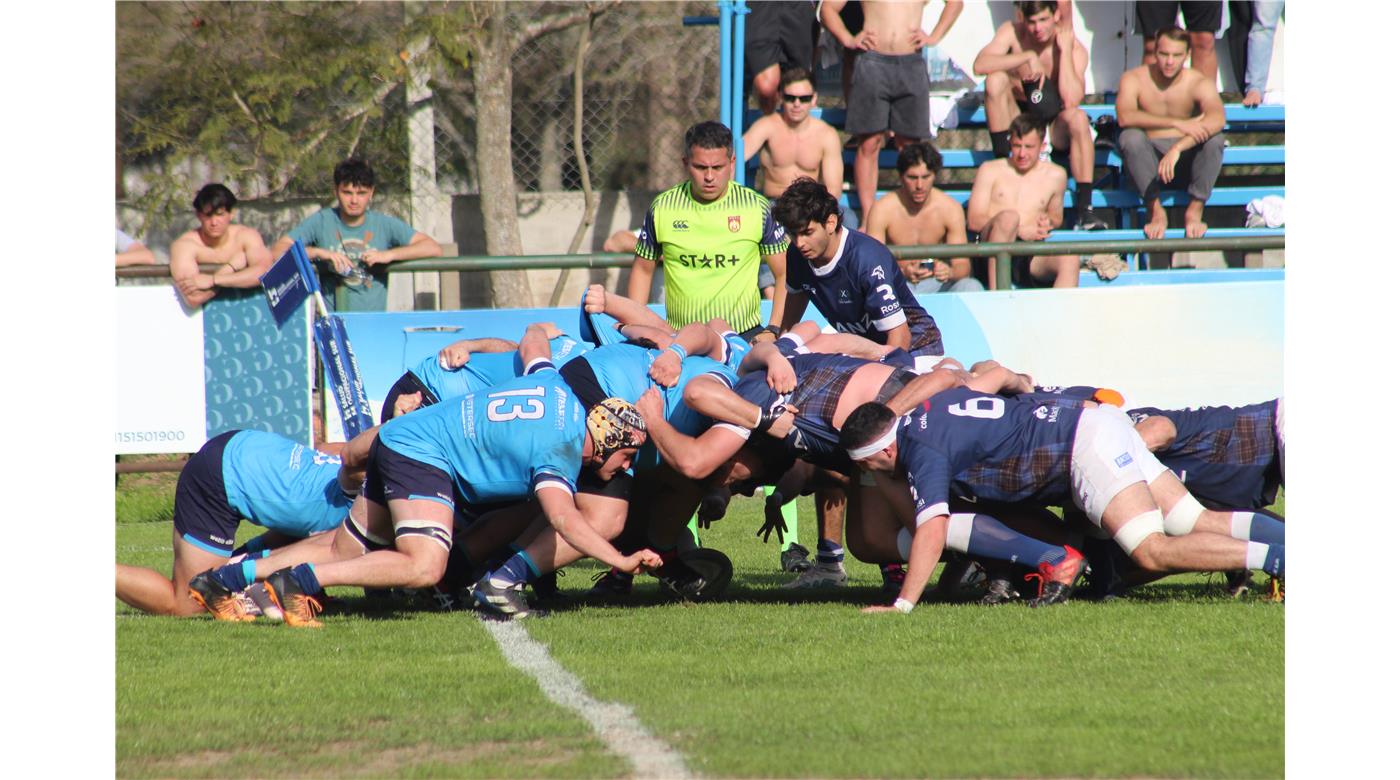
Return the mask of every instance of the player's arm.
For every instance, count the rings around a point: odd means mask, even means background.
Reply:
[[[806,292],[788,287],[784,281],[785,299],[782,321],[779,326],[781,332],[788,332],[796,323],[800,321],[809,303],[809,297]]]
[[[341,459],[341,467],[337,477],[342,490],[348,494],[353,494],[358,492],[363,481],[370,447],[377,438],[379,426],[374,426],[362,432],[347,442],[340,445],[338,454]],[[321,444],[316,447],[325,451]]]
[[[686,478],[698,480],[706,478],[741,448],[746,438],[730,428],[713,426],[697,437],[692,437],[675,429],[664,416],[664,403],[658,390],[650,387],[642,396],[636,405],[646,424],[648,436],[664,460]],[[690,383],[703,382],[705,374]],[[711,377],[710,382],[722,384]]]
[[[571,546],[581,553],[622,571],[635,574],[640,573],[643,568],[653,568],[660,565],[660,557],[648,548],[628,556],[624,556],[594,529],[586,521],[576,505],[573,493],[553,482],[542,482],[536,486],[536,496],[544,513],[550,524],[564,539]]]
[[[993,39],[978,52],[972,66],[974,75],[985,76],[997,72],[1012,71],[1026,64],[1028,60],[1036,57],[1036,53],[1029,50],[1013,53],[1014,27],[1010,21],[1001,24],[995,33]]]
[[[663,261],[663,249],[656,239],[654,207],[648,209],[634,249],[634,258],[628,278],[627,297],[633,301],[644,305],[648,302],[653,275],[657,265]]]
[[[906,385],[887,401],[886,405],[898,416],[906,414],[924,401],[936,394],[952,388],[964,385],[965,372],[940,368],[920,375]]]
[[[224,263],[213,275],[213,282],[215,287],[244,288],[254,288],[260,285],[260,278],[271,265],[272,258],[259,233],[254,229],[244,227],[240,232],[239,246],[240,250],[232,261]],[[235,261],[241,258],[244,262],[240,267]]]
[[[997,161],[989,161],[979,166],[967,204],[967,213],[966,222],[969,230],[980,232],[986,228],[991,216],[990,211],[991,194],[995,175],[992,168]]]
[[[908,350],[912,342],[912,336],[907,321],[884,332],[887,346]]]
[[[366,251],[362,257],[366,265],[380,265],[399,261],[442,256],[443,249],[439,243],[426,234],[415,230],[408,242],[388,249]]]
[[[1032,391],[1034,387],[1033,380],[1028,374],[1017,373],[991,359],[974,364],[970,370],[970,375],[966,383],[969,388],[983,393],[1007,395],[1015,395]]]
[[[786,302],[788,294],[786,280],[787,275],[786,266],[786,250],[764,256],[764,261],[768,266],[774,277],[775,281],[774,295],[771,304],[769,325],[778,327],[780,332],[785,321]]]
[[[672,338],[668,338],[669,344],[662,348],[662,353],[653,361],[648,373],[653,380],[664,387],[674,387],[679,380],[682,362],[685,357],[705,355],[715,351],[718,342],[722,341],[721,337],[706,324],[697,322],[685,326]]]
[[[200,272],[194,240],[183,236],[173,243],[170,249],[170,271],[175,289],[187,307],[196,309],[215,297],[213,276]]]
[[[614,318],[624,325],[640,325],[666,331],[669,335],[673,330],[666,321],[646,305],[628,296],[610,295],[602,284],[591,284],[585,293],[584,308],[587,313],[604,313]]]
[[[492,337],[482,337],[483,338],[463,339],[455,342],[441,349],[438,354],[438,363],[443,369],[450,370],[458,369],[469,362],[471,353],[498,353],[514,351],[519,348],[519,344],[508,340]]]
[[[741,375],[758,370],[766,371],[768,385],[779,393],[789,393],[795,389],[796,379],[794,370],[788,360],[774,342],[754,345],[753,349],[742,360],[737,372]],[[785,334],[784,339],[790,339],[791,334]]]
[[[711,381],[694,381],[687,383],[683,393],[683,402],[692,409],[712,419],[717,423],[731,425],[741,429],[783,435],[791,428],[792,415],[786,406],[770,413],[740,396],[722,382],[716,379]]]
[[[949,516],[946,498],[931,504],[922,501],[910,512],[910,486],[914,483],[876,473],[877,483],[896,509],[896,517],[912,518],[913,535],[906,578],[895,604],[906,602],[909,610],[919,601],[942,554],[946,541]],[[865,612],[905,611],[894,605],[866,607]],[[919,489],[919,497],[947,492]]]

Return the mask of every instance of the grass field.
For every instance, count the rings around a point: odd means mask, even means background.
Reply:
[[[777,548],[753,538],[761,519],[759,501],[736,499],[728,516],[703,538],[735,560],[735,579],[724,602],[687,606],[662,599],[652,579],[640,577],[633,606],[575,604],[524,626],[597,699],[627,705],[651,733],[681,753],[692,774],[746,777],[1281,777],[1284,770],[1284,608],[1256,597],[1234,602],[1221,595],[1219,578],[1182,574],[1109,604],[1074,602],[1048,610],[925,604],[910,615],[861,615],[856,607],[878,599],[878,571],[848,558],[850,587],[795,597],[778,590]],[[143,616],[117,603],[116,773],[122,777],[609,777],[629,774],[629,763],[609,752],[583,719],[547,700],[531,678],[507,664],[489,633],[472,614],[371,608],[346,588],[346,613],[330,613],[322,631],[295,631],[267,621],[236,625]],[[129,475],[117,487],[117,561],[169,569],[173,475]],[[563,592],[581,595],[598,567],[579,565],[560,580]],[[803,542],[811,542],[810,508],[803,507]]]

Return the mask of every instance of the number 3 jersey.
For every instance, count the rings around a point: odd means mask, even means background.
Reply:
[[[815,270],[794,245],[787,252],[787,288],[789,292],[804,292],[835,330],[859,335],[881,344],[887,343],[886,332],[907,323],[911,333],[910,353],[916,355],[944,355],[944,350],[939,329],[933,319],[918,302],[888,249],[878,241],[863,233],[842,228],[835,260]]]
[[[541,364],[534,373],[391,420],[380,429],[379,442],[400,454],[438,468],[450,474],[460,494],[473,504],[522,498],[548,483],[573,493],[581,466],[585,431],[585,408],[551,364]]]
[[[1070,498],[1070,459],[1081,409],[985,394],[965,388],[956,388],[934,395],[897,423],[898,467],[906,473],[915,502],[916,523],[920,524],[935,516],[948,513],[949,496],[1011,503],[1025,501],[1043,504],[1060,503]]]

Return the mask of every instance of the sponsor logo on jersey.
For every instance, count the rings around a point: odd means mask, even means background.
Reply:
[[[839,302],[850,302],[851,299],[849,290],[843,289],[839,291]]]
[[[1127,453],[1123,453],[1114,459],[1114,463],[1120,468],[1124,468],[1133,462],[1131,455]]]
[[[882,315],[887,314],[900,308],[897,303],[882,306],[880,310]]]
[[[882,267],[877,266],[872,269],[871,274],[872,277],[877,278],[883,280],[885,279],[885,275]]]
[[[210,534],[210,540],[222,545],[232,545],[235,541],[232,539],[227,539]]]
[[[686,231],[689,229],[688,222],[684,220],[678,219],[672,222],[672,229],[679,231]]]
[[[1039,419],[1047,421],[1052,423],[1057,421],[1060,411],[1060,407],[1055,405],[1042,405],[1035,408],[1033,415]]]
[[[728,218],[728,227],[730,231],[736,233],[740,231],[741,227],[741,217],[738,215],[730,215]]]
[[[723,254],[711,255],[680,254],[676,259],[683,267],[698,268],[723,268],[727,266],[736,266],[740,264],[741,260],[739,256],[728,256]]]

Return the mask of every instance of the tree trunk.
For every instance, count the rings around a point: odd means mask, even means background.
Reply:
[[[495,256],[517,256],[522,254],[517,207],[517,194],[511,156],[511,110],[513,90],[507,14],[492,14],[487,24],[489,45],[476,52],[471,68],[476,109],[476,158],[478,169],[480,199],[488,254]],[[497,308],[533,306],[533,298],[525,271],[497,271],[491,273],[492,305]]]
[[[646,114],[649,139],[647,147],[648,160],[646,185],[650,191],[659,192],[677,184],[683,178],[684,172],[680,159],[682,155],[681,143],[687,124],[685,119],[693,113],[682,92],[681,75],[678,69],[679,57],[661,57],[646,70]]]

